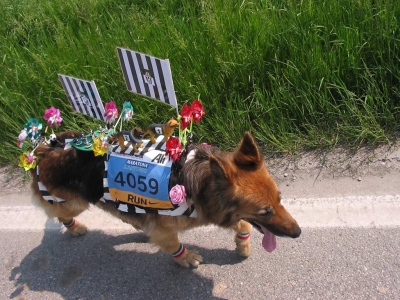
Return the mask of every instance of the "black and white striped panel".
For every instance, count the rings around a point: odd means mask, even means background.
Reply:
[[[169,61],[161,59],[127,49],[117,47],[117,52],[125,82],[128,90],[134,93],[157,100],[177,108],[177,103],[176,98]]]
[[[40,182],[39,169],[38,165],[36,168],[37,179],[38,181],[38,186],[44,200],[45,200],[51,203],[56,202],[61,203],[66,201],[62,199],[51,195],[48,191],[46,187]]]
[[[118,153],[128,154],[138,156],[142,156],[146,153],[152,150],[156,150],[165,151],[166,149],[166,144],[164,141],[164,137],[163,135],[159,135],[156,139],[156,143],[154,144],[149,140],[142,140],[142,147],[137,150],[140,150],[136,153],[133,152],[134,150],[131,144],[124,150],[119,146],[115,147],[112,151]]]
[[[103,198],[106,200],[112,200],[112,199],[109,192],[108,181],[108,155],[104,155],[104,167],[105,167],[103,179]]]
[[[94,82],[81,79],[61,74],[58,74],[59,78],[70,103],[75,111],[103,121],[105,121],[104,113],[105,113],[104,107],[99,95],[97,88]]]
[[[187,203],[183,204],[176,208],[171,210],[150,209],[148,208],[141,208],[137,206],[121,202],[117,204],[117,209],[121,211],[129,213],[150,214],[156,214],[168,216],[180,216],[182,215],[190,217],[197,218],[198,217],[197,212],[193,205],[188,205]]]

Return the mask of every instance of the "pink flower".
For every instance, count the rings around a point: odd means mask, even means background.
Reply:
[[[43,118],[47,121],[47,125],[52,128],[54,127],[54,125],[60,126],[63,119],[61,118],[61,114],[60,110],[53,107],[48,108],[50,109],[46,109]]]
[[[171,201],[174,205],[179,205],[186,201],[186,194],[185,187],[182,185],[176,185],[172,187],[169,193],[169,194]]]
[[[28,134],[27,133],[26,129],[22,129],[18,137],[18,141],[22,142],[26,140]]]
[[[112,101],[111,101],[105,104],[105,113],[104,115],[107,123],[111,124],[115,122],[115,120],[118,116],[118,110],[115,103]]]
[[[181,119],[181,129],[183,130],[187,128],[191,121],[193,116],[192,115],[192,110],[190,106],[189,106],[185,103],[180,113]]]
[[[27,157],[27,159],[28,163],[32,164],[35,160],[36,157],[31,154],[30,153]]]
[[[196,123],[201,121],[203,115],[205,115],[205,112],[202,104],[199,100],[195,99],[192,104],[191,107],[192,112],[193,116],[193,120],[194,119]]]
[[[175,161],[180,158],[182,151],[182,145],[179,139],[171,136],[168,140],[166,144],[166,154],[170,156],[171,157],[173,161]]]

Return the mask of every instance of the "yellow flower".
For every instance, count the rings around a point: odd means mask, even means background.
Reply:
[[[35,157],[33,151],[31,152],[27,152],[25,151],[20,157],[20,159],[19,166],[24,168],[25,171],[28,171],[29,169],[33,169],[36,167],[37,163],[36,155]]]
[[[104,134],[100,134],[98,138],[94,136],[92,136],[93,141],[94,143],[92,149],[94,153],[95,156],[102,156],[107,152],[108,148],[107,138],[102,135]]]

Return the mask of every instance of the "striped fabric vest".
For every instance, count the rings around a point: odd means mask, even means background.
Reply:
[[[171,207],[167,209],[154,208],[150,207],[145,207],[139,204],[127,203],[113,198],[110,192],[108,181],[109,162],[110,154],[106,154],[104,157],[104,168],[103,184],[104,194],[100,201],[107,203],[113,203],[118,210],[128,213],[138,213],[143,214],[147,213],[171,216],[180,216],[182,215],[195,218],[197,217],[197,212],[193,204],[189,201],[185,201],[179,205],[170,204]],[[156,138],[156,143],[152,144],[149,140],[142,140],[142,146],[137,153],[134,153],[133,147],[131,145],[124,150],[120,146],[116,146],[111,149],[111,153],[123,154],[132,157],[143,157],[147,153],[156,150],[165,154],[165,146],[164,137],[161,135]],[[37,167],[38,185],[43,198],[51,203],[61,203],[66,201],[62,199],[51,195],[46,188],[40,181],[39,176],[39,167]],[[166,199],[167,201],[171,201]]]

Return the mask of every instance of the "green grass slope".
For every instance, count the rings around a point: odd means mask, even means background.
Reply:
[[[228,149],[234,147],[244,131],[249,130],[269,149],[276,151],[294,151],[301,147],[325,147],[341,142],[353,145],[388,141],[399,128],[400,114],[400,1],[386,0],[367,0],[359,1],[337,0],[314,1],[274,0],[252,1],[205,0],[201,1],[181,0],[158,1],[154,0],[71,0],[67,1],[13,0],[0,0],[1,71],[0,80],[0,137],[3,142],[0,152],[0,164],[15,162],[20,151],[16,146],[16,139],[20,130],[29,117],[42,118],[44,110],[52,105],[61,109],[64,119],[62,129],[75,129],[87,131],[98,123],[72,111],[57,76],[60,73],[95,81],[104,103],[113,100],[121,107],[124,101],[130,101],[135,109],[135,115],[128,127],[138,125],[144,128],[152,122],[161,123],[176,115],[175,111],[164,105],[135,95],[126,90],[116,53],[116,45],[170,60],[177,98],[180,106],[197,98],[203,101],[207,114],[195,130],[197,137]]]

